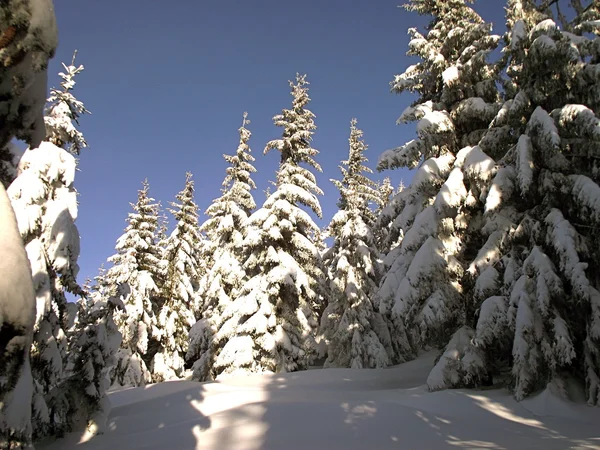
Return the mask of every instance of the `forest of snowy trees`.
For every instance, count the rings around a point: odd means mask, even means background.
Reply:
[[[46,67],[58,44],[51,0],[0,2],[0,22],[8,25],[0,40],[0,300],[0,448],[21,448],[36,440],[80,428],[101,432],[110,406],[105,395],[111,387],[144,385],[175,379],[209,380],[240,373],[275,373],[303,370],[324,361],[324,367],[377,368],[408,362],[424,351],[437,350],[440,354],[426,381],[430,390],[491,385],[510,389],[517,401],[552,384],[566,395],[566,384],[574,381],[584,387],[589,405],[600,405],[600,57],[600,4],[590,0],[507,0],[505,35],[497,35],[469,0],[408,0],[403,14],[420,14],[431,20],[425,29],[410,28],[408,53],[416,62],[391,79],[391,92],[412,94],[416,100],[399,116],[398,123],[416,122],[416,138],[384,152],[369,150],[357,119],[349,120],[348,157],[341,164],[335,192],[324,193],[317,183],[319,151],[311,146],[319,119],[311,112],[308,76],[299,74],[289,83],[291,103],[272,119],[281,137],[265,143],[263,153],[279,151],[280,163],[265,201],[256,205],[250,120],[242,114],[238,148],[229,153],[220,197],[213,200],[202,219],[196,203],[193,174],[182,174],[181,190],[170,204],[171,227],[160,202],[151,197],[151,184],[144,179],[113,254],[94,280],[80,285],[77,260],[80,251],[75,183],[77,160],[87,145],[77,119],[88,111],[73,93],[82,65],[65,64],[60,88],[52,88],[46,101]],[[415,170],[410,185],[393,187],[388,179],[376,183],[367,164],[370,157],[380,172],[402,167]],[[338,196],[337,211],[322,230],[315,222],[322,214],[319,196]],[[30,145],[21,156],[13,141],[16,137]]]

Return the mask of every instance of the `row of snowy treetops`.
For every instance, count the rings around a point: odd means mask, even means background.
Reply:
[[[508,386],[519,400],[551,383],[566,392],[566,381],[578,383],[591,405],[600,404],[600,4],[589,0],[507,0],[505,35],[496,35],[466,0],[410,0],[404,8],[432,19],[425,30],[410,29],[409,53],[417,61],[391,82],[393,93],[411,92],[417,100],[399,116],[398,123],[416,122],[417,138],[379,156],[379,171],[401,167],[416,169],[410,186],[394,191],[388,182],[378,186],[369,177],[362,134],[355,120],[351,121],[348,159],[341,164],[338,211],[324,231],[312,219],[322,214],[314,171],[319,171],[318,151],[310,146],[316,127],[304,75],[291,82],[292,106],[273,118],[283,135],[265,146],[282,154],[273,190],[259,208],[255,203],[250,134],[245,114],[236,153],[225,158],[229,162],[221,196],[212,202],[200,226],[191,174],[169,210],[177,223],[169,235],[159,204],[152,199],[145,181],[107,271],[102,271],[93,286],[80,287],[76,281],[79,238],[74,223],[78,209],[73,184],[77,157],[87,144],[74,124],[86,108],[70,94],[81,66],[66,65],[61,90],[52,90],[45,116],[45,137],[36,141],[35,102],[14,84],[2,101],[18,107],[6,108],[1,137],[2,175],[32,270],[36,302],[31,318],[11,322],[10,307],[3,306],[0,379],[0,429],[3,437],[17,444],[86,425],[100,427],[107,410],[106,391],[112,385],[138,385],[189,376],[200,382],[231,374],[304,370],[322,357],[326,367],[378,368],[410,360],[423,350],[441,349],[427,382],[430,389],[492,385]],[[0,39],[3,81],[17,67],[24,78],[45,76],[45,63],[54,49],[42,46],[43,33],[31,31],[27,45],[15,50],[9,37]],[[43,0],[0,4],[7,20],[25,17],[52,35],[53,21],[33,20]],[[32,143],[12,173],[11,137],[22,137]],[[66,291],[82,297],[76,304],[66,302]],[[16,59],[17,50],[31,52],[35,57]],[[24,8],[25,15],[8,14],[9,9]]]

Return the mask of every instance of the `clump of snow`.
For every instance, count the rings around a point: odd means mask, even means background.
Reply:
[[[0,328],[2,335],[0,346],[0,442],[8,435],[12,435],[15,440],[27,441],[31,432],[31,404],[33,383],[29,359],[29,352],[32,340],[35,317],[35,296],[29,263],[11,204],[2,184],[0,183],[0,259]]]
[[[558,27],[555,22],[551,19],[546,19],[541,21],[534,26],[529,33],[529,38],[533,40],[540,35],[549,35],[558,30]]]
[[[534,167],[531,141],[529,137],[525,135],[520,135],[517,145],[517,175],[521,192],[523,195],[527,194],[533,182],[533,171]]]
[[[380,155],[377,166],[378,170],[398,168],[399,167],[416,168],[421,158],[423,143],[419,140],[414,139],[408,142],[402,146],[392,149],[387,150]]]
[[[428,101],[416,105],[405,108],[401,115],[396,122],[398,125],[404,123],[421,120],[425,115],[430,113],[434,111],[434,106],[432,101]]]
[[[451,116],[458,124],[465,124],[481,122],[488,125],[498,112],[498,105],[486,103],[481,97],[472,97],[462,101],[455,106],[452,111]]]
[[[527,34],[525,22],[521,19],[518,19],[513,25],[512,29],[510,33],[510,40],[511,50],[515,50],[523,39],[527,37]]]
[[[600,187],[591,179],[583,175],[570,175],[569,180],[573,183],[571,193],[573,197],[583,209],[583,213],[588,215],[596,222],[600,222]]]
[[[0,252],[3,256],[0,260],[0,303],[0,326],[13,328],[15,338],[21,335],[24,339],[32,331],[35,314],[35,298],[31,276],[31,271],[11,203],[3,186],[0,185],[0,236]],[[4,344],[3,351],[8,351],[10,340]]]
[[[507,202],[514,190],[514,169],[511,167],[500,167],[493,179],[487,195],[484,212],[487,213],[498,210],[502,204]]]
[[[456,66],[453,66],[449,67],[443,71],[442,76],[443,81],[446,86],[450,86],[458,81],[460,76],[460,72],[458,67]]]
[[[487,182],[492,179],[496,168],[495,161],[483,152],[479,146],[463,148],[456,157],[458,161],[463,161],[462,164],[465,175],[471,179],[480,183]]]
[[[425,137],[436,134],[450,133],[454,131],[454,125],[447,112],[443,111],[432,111],[425,114],[423,118],[417,123],[417,132],[421,137]]]
[[[418,83],[418,79],[419,71],[417,65],[411,65],[401,74],[395,76],[394,81],[390,83],[393,91],[400,91],[407,90],[412,88]]]

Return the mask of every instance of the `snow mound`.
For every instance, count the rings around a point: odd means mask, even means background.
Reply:
[[[295,449],[318,448],[336,449],[389,448],[431,449],[478,448],[497,449],[535,449],[598,448],[600,441],[597,427],[600,411],[576,404],[562,405],[577,411],[577,415],[547,415],[539,418],[513,399],[508,391],[489,391],[449,390],[430,393],[423,384],[435,360],[435,354],[427,353],[414,361],[386,369],[327,369],[278,374],[229,377],[220,382],[199,383],[188,381],[174,381],[113,392],[110,397],[113,407],[105,434],[95,436],[72,434],[60,440],[38,444],[37,448],[49,450],[134,449]]]

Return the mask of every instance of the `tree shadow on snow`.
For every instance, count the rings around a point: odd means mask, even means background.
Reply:
[[[198,448],[243,449],[361,449],[365,448],[390,449],[399,448],[415,450],[458,449],[525,449],[600,448],[600,434],[596,431],[592,415],[589,423],[554,417],[536,417],[513,399],[509,393],[459,390],[429,393],[424,386],[399,389],[377,389],[375,381],[370,386],[361,381],[359,386],[344,382],[344,377],[338,377],[337,389],[333,384],[311,383],[309,371],[277,376],[265,376],[262,399],[231,411],[220,426],[229,431],[221,434],[222,440],[198,440]]]
[[[113,409],[108,420],[106,432],[78,445],[82,433],[73,434],[53,445],[37,447],[48,450],[101,450],[171,449],[178,450],[203,449],[286,449],[412,449],[536,449],[599,448],[600,440],[596,423],[599,416],[596,409],[582,410],[577,421],[567,417],[536,417],[521,404],[513,400],[508,392],[496,391],[454,390],[429,393],[410,371],[399,366],[391,371],[350,370],[346,369],[317,370],[273,375],[252,375],[206,383],[183,381],[162,383],[142,388],[129,389],[111,394]]]
[[[198,436],[211,426],[211,419],[201,412],[201,406],[205,397],[203,383],[185,382],[167,382],[136,388],[125,389],[110,395],[112,409],[109,415],[104,433],[88,438],[85,432],[70,433],[63,439],[42,445],[35,445],[39,449],[54,450],[75,448],[85,450],[139,450],[143,449],[162,450],[169,449],[192,450],[197,448]]]

